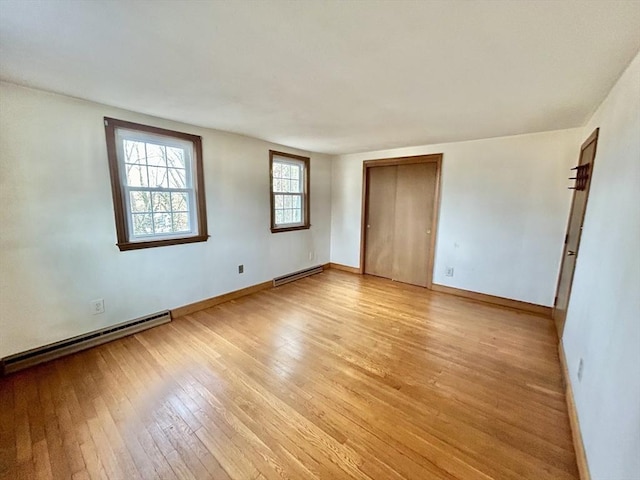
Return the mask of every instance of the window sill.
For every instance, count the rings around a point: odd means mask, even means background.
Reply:
[[[271,227],[271,233],[289,232],[290,231],[303,230],[310,229],[311,225],[299,225],[301,226],[285,227]]]
[[[141,249],[166,246],[200,242],[206,242],[210,235],[199,235],[197,236],[192,236],[188,237],[176,238],[138,242],[132,242],[118,243],[117,245],[120,251],[124,251]]]

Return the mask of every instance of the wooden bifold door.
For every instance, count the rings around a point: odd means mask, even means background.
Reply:
[[[431,286],[437,217],[439,177],[441,154],[427,156],[365,162],[365,205],[362,260],[364,265],[364,273],[388,278],[402,282],[427,287]]]

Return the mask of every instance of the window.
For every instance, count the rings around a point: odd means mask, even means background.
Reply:
[[[117,235],[117,244],[120,250],[127,250],[203,241],[207,240],[201,137],[183,133],[123,121],[105,117],[106,142],[110,169]]]
[[[271,219],[271,232],[279,232],[310,228],[309,215],[309,158],[270,150]]]

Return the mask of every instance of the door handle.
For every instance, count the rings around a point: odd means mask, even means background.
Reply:
[[[575,256],[576,254],[576,252],[574,251],[568,250],[567,255],[568,256]]]

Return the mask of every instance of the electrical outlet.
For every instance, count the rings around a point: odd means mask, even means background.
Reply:
[[[97,300],[92,300],[90,303],[90,307],[93,315],[101,314],[104,313],[105,309],[104,304],[104,300],[102,299],[95,299]]]
[[[583,376],[584,363],[583,358],[580,358],[578,367],[577,376],[579,381],[581,381]]]
[[[242,265],[238,265],[238,273],[241,274],[244,272],[244,265],[240,264]]]
[[[453,277],[454,275],[454,267],[446,267],[446,269],[445,276],[449,277]]]

